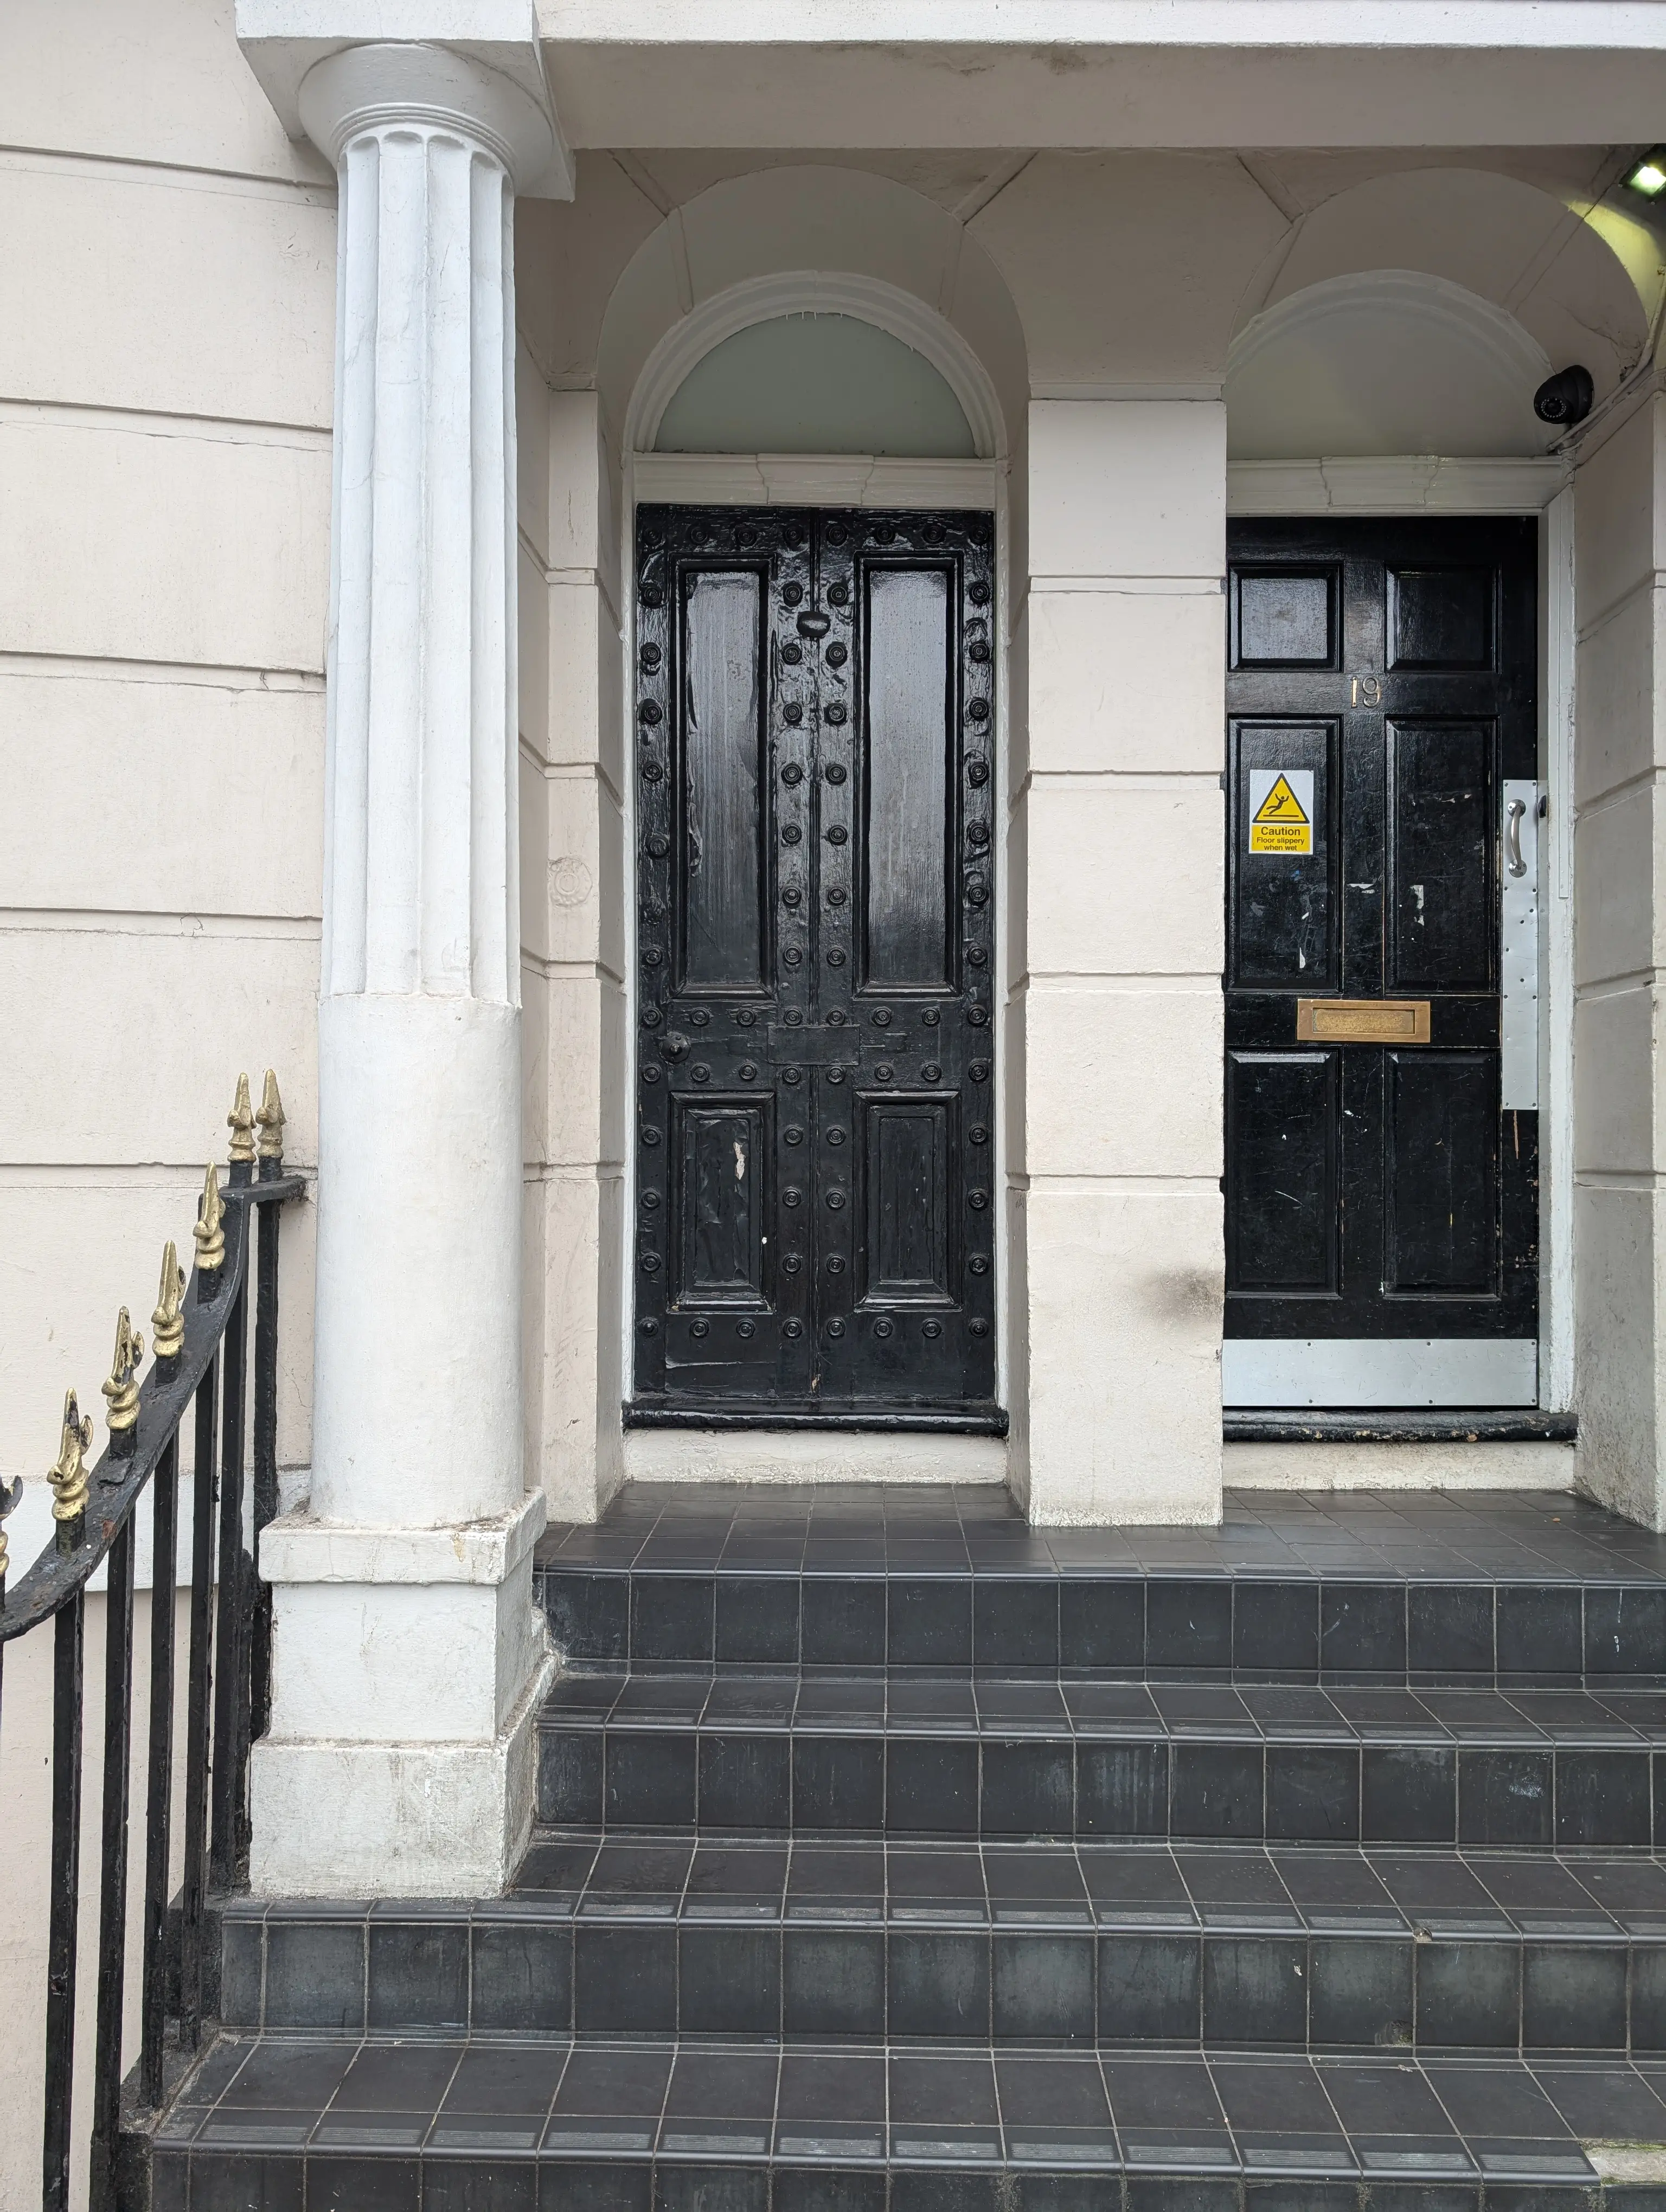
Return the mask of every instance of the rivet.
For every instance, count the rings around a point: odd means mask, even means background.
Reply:
[[[658,1333],[658,1322],[652,1317],[643,1317],[638,1323],[640,1332],[646,1336],[652,1336]]]
[[[650,857],[658,860],[666,858],[670,849],[670,840],[662,833],[655,832],[647,839],[646,849]]]
[[[692,1338],[703,1339],[709,1334],[709,1323],[703,1319],[695,1321],[690,1324],[690,1334]]]
[[[933,1320],[923,1323],[921,1334],[927,1340],[935,1340],[940,1337],[942,1332],[940,1324]]]
[[[790,969],[796,969],[802,964],[803,954],[800,947],[793,946],[785,951],[782,956],[783,964]]]
[[[642,1007],[640,1018],[644,1026],[651,1030],[658,1027],[664,1018],[659,1007],[649,1005]]]
[[[641,1132],[641,1141],[644,1146],[650,1149],[657,1147],[661,1140],[660,1131],[651,1127],[644,1127]]]
[[[735,1013],[736,1025],[742,1028],[749,1028],[754,1026],[756,1022],[756,1013],[749,1009],[741,1009]]]
[[[796,1208],[802,1203],[802,1190],[796,1187],[787,1187],[782,1192],[782,1203],[789,1208]]]
[[[802,768],[798,763],[790,763],[783,769],[781,777],[782,782],[789,787],[796,787],[802,780],[804,772]]]
[[[838,1255],[831,1255],[826,1261],[826,1272],[831,1275],[841,1275],[845,1271],[847,1263],[842,1256]]]
[[[848,832],[843,824],[835,823],[829,828],[826,833],[827,842],[833,846],[843,846],[848,841]]]
[[[794,1065],[789,1065],[781,1069],[781,1080],[787,1085],[797,1085],[802,1079],[801,1069]]]
[[[836,701],[824,707],[823,719],[828,725],[836,726],[842,725],[847,719],[847,710],[844,703]]]
[[[987,1190],[980,1188],[975,1188],[968,1193],[967,1204],[975,1211],[981,1211],[986,1209],[989,1201],[989,1195]]]
[[[781,657],[785,664],[796,666],[802,662],[802,647],[794,641],[782,645]]]
[[[797,1340],[803,1333],[802,1324],[796,1320],[789,1320],[784,1323],[782,1333],[784,1337],[790,1340]]]
[[[990,1073],[990,1066],[987,1061],[977,1060],[971,1063],[969,1069],[970,1079],[975,1083],[982,1083],[988,1079]]]
[[[966,1009],[966,1018],[970,1024],[976,1027],[986,1025],[988,1020],[988,1009],[981,1004],[974,1004]]]
[[[940,1079],[942,1072],[940,1065],[935,1062],[928,1062],[922,1065],[921,1073],[922,1079],[929,1083],[935,1083]]]
[[[837,1189],[831,1189],[826,1194],[826,1204],[830,1210],[837,1211],[842,1210],[846,1202],[844,1192]]]
[[[846,902],[847,892],[842,887],[835,886],[827,891],[827,902],[830,907],[836,908],[841,907]]]
[[[649,699],[642,702],[639,707],[639,718],[643,723],[651,726],[658,724],[663,718],[663,709],[656,701]]]
[[[873,1025],[879,1027],[889,1026],[892,1018],[890,1009],[881,1007],[874,1009],[871,1016],[871,1020]]]
[[[801,723],[803,717],[803,707],[799,702],[789,702],[783,708],[783,719],[790,726],[796,726]]]
[[[643,780],[651,785],[663,780],[664,771],[661,763],[656,759],[650,757],[643,760],[641,771]]]
[[[979,698],[974,698],[967,702],[966,712],[968,719],[975,723],[982,723],[988,719],[989,708],[988,701]]]
[[[691,1078],[696,1085],[705,1085],[710,1080],[710,1068],[703,1064],[696,1064],[690,1070]]]
[[[842,1146],[846,1140],[847,1132],[842,1127],[836,1125],[830,1127],[826,1133],[826,1140],[829,1144],[836,1146]]]
[[[940,1013],[939,1009],[933,1006],[926,1008],[921,1014],[921,1018],[924,1025],[929,1027],[938,1026],[940,1020]]]
[[[788,823],[783,827],[781,833],[781,842],[787,846],[795,846],[801,841],[802,830],[797,823]]]
[[[875,1073],[876,1078],[882,1082],[887,1082],[892,1079],[894,1070],[889,1063],[881,1063],[876,1066]]]
[[[826,1334],[829,1337],[835,1340],[841,1339],[845,1333],[846,1323],[841,1319],[836,1318],[827,1323]]]
[[[990,647],[986,640],[978,639],[972,641],[968,648],[968,656],[970,660],[978,664],[987,663],[991,658]]]
[[[641,1255],[640,1264],[643,1272],[651,1275],[660,1272],[662,1263],[659,1255],[653,1253],[648,1253]]]
[[[661,663],[662,649],[659,644],[650,641],[642,646],[640,656],[641,667],[645,673],[652,674],[657,672]]]
[[[827,765],[824,770],[825,780],[831,785],[839,786],[843,784],[847,779],[847,771],[842,763],[835,762]]]
[[[737,1072],[741,1081],[751,1082],[756,1079],[757,1073],[757,1065],[749,1060],[741,1062]]]
[[[642,953],[643,964],[649,969],[656,969],[662,964],[664,955],[658,947],[648,947]]]
[[[837,581],[829,586],[826,596],[830,604],[842,608],[849,603],[849,588],[843,581]]]
[[[787,1274],[794,1276],[800,1272],[803,1263],[801,1256],[795,1254],[784,1256],[781,1262],[783,1270]]]
[[[967,769],[968,781],[975,787],[981,787],[988,782],[989,772],[988,763],[981,759],[974,759],[969,763]]]
[[[973,1146],[982,1146],[988,1143],[989,1133],[988,1128],[981,1125],[974,1125],[969,1131],[969,1139]]]
[[[988,1273],[990,1263],[988,1258],[983,1255],[972,1257],[969,1263],[970,1272],[975,1276],[983,1276]]]
[[[802,1026],[804,1020],[803,1012],[798,1008],[790,1008],[786,1012],[785,1021],[787,1025],[796,1027]]]
[[[893,1334],[893,1325],[889,1320],[880,1319],[874,1322],[873,1334],[876,1338],[883,1340],[888,1339]]]
[[[789,886],[781,890],[781,903],[789,909],[796,909],[801,902],[802,897],[801,890],[796,886]]]
[[[649,1085],[656,1084],[660,1081],[661,1072],[658,1066],[652,1063],[645,1063],[641,1070],[641,1079],[644,1083]]]
[[[802,1143],[805,1133],[801,1127],[791,1126],[783,1130],[784,1141],[790,1146],[795,1146]]]
[[[973,605],[982,606],[988,605],[991,596],[990,586],[987,581],[980,578],[973,581],[969,587],[968,596]]]
[[[741,1340],[751,1340],[756,1333],[756,1324],[748,1319],[738,1322],[736,1334]]]
[[[702,1028],[708,1026],[711,1019],[709,1011],[704,1008],[696,1008],[689,1012],[688,1018],[692,1027]]]
[[[989,1323],[984,1319],[975,1319],[969,1325],[970,1333],[974,1338],[982,1339],[987,1337],[989,1333]]]
[[[785,584],[781,594],[784,604],[789,607],[795,607],[801,604],[805,595],[804,586],[796,581]]]
[[[835,667],[842,666],[848,657],[848,651],[842,643],[836,641],[826,647],[824,656],[827,665]]]

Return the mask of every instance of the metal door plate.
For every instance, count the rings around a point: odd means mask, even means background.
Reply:
[[[1430,1004],[1429,1000],[1325,999],[1299,999],[1297,1003],[1296,1036],[1298,1042],[1423,1044],[1430,1042]]]

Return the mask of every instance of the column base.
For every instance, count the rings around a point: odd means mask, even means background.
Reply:
[[[274,1590],[275,1693],[271,1729],[252,1751],[252,1886],[258,1895],[345,1897],[496,1895],[508,1881],[529,1838],[534,1801],[537,1711],[556,1669],[544,1622],[532,1604],[532,1550],[544,1522],[544,1498],[537,1492],[498,1520],[441,1530],[352,1528],[291,1514],[271,1524],[262,1540],[261,1570]]]

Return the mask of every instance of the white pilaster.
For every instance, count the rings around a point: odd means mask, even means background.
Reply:
[[[300,86],[301,118],[339,173],[335,469],[323,959],[319,1018],[319,1180],[313,1481],[309,1507],[269,1533],[261,1563],[275,1589],[277,1649],[272,1730],[255,1751],[253,1877],[258,1889],[306,1893],[498,1888],[530,1823],[534,1697],[549,1662],[532,1610],[531,1556],[543,1504],[523,1497],[520,1343],[522,1143],[518,873],[513,222],[514,181],[548,162],[550,124],[527,93],[478,62],[423,45],[374,45],[317,62]],[[356,1809],[351,1821],[317,1819],[320,1795]]]
[[[1214,1522],[1220,1516],[1222,799],[1220,795],[1225,467],[1224,408],[1202,401],[1037,401],[1030,409],[1030,585],[1014,666],[1023,671],[1025,745],[1013,796],[1009,1060],[1015,1337],[1028,1383],[1013,1438],[1013,1481],[1036,1522]]]

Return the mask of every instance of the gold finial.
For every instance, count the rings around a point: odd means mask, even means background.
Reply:
[[[285,1118],[275,1072],[270,1068],[265,1071],[261,1105],[255,1117],[259,1131],[258,1149],[261,1159],[280,1159],[283,1152]]]
[[[53,1519],[62,1526],[79,1519],[85,1512],[88,1482],[83,1455],[91,1444],[94,1425],[90,1417],[81,1417],[76,1392],[71,1389],[65,1396],[59,1457],[47,1475],[54,1492]]]
[[[182,1348],[184,1335],[182,1301],[186,1279],[179,1265],[174,1241],[167,1242],[162,1261],[158,1303],[153,1312],[153,1353],[157,1359],[177,1358]]]
[[[100,1388],[108,1403],[106,1426],[112,1439],[124,1438],[137,1427],[138,1414],[138,1388],[135,1378],[144,1352],[142,1334],[131,1327],[129,1310],[125,1305],[119,1310],[111,1374]]]
[[[251,1103],[250,1085],[246,1073],[243,1072],[238,1078],[234,1106],[226,1121],[233,1134],[228,1157],[232,1165],[252,1165],[256,1157],[254,1137],[255,1121]]]
[[[19,1476],[9,1486],[0,1480],[0,1584],[3,1584],[8,1571],[9,1548],[4,1526],[5,1518],[15,1509],[22,1495],[22,1480]]]
[[[211,1161],[207,1166],[204,1192],[199,1205],[199,1216],[192,1231],[197,1248],[197,1263],[200,1273],[216,1272],[224,1260],[225,1242],[222,1225],[224,1208],[220,1197],[216,1167]]]

